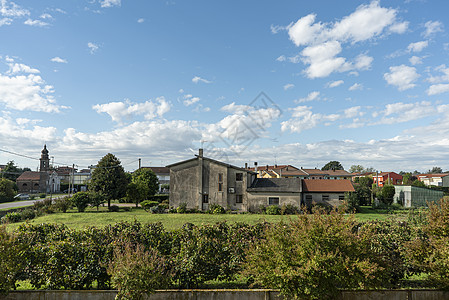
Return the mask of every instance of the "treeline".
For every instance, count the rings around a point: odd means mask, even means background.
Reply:
[[[119,223],[101,228],[93,227],[78,231],[69,229],[64,225],[48,224],[32,225],[23,223],[16,232],[8,233],[4,226],[0,230],[0,289],[4,292],[14,289],[19,280],[28,280],[34,288],[63,289],[117,288],[122,299],[139,299],[143,294],[166,288],[196,288],[211,280],[230,281],[239,276],[246,278],[247,284],[255,287],[279,289],[282,294],[307,299],[322,299],[335,296],[342,289],[355,289],[398,288],[403,280],[415,275],[425,275],[427,287],[449,288],[449,201],[442,200],[437,204],[432,204],[426,213],[410,213],[408,222],[384,221],[356,222],[354,218],[335,211],[328,213],[318,208],[313,213],[294,216],[289,223],[259,223],[254,225],[219,223],[212,225],[196,226],[188,223],[178,230],[168,231],[160,224]]]

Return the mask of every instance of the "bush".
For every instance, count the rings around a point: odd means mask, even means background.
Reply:
[[[20,212],[21,216],[21,220],[23,221],[32,219],[36,217],[36,214],[34,210],[29,208],[28,208],[26,209],[25,209]]]
[[[39,193],[39,198],[44,199],[42,198],[46,198],[46,194],[45,193],[41,193],[40,195]]]
[[[158,205],[150,207],[149,211],[154,214],[160,214],[165,213],[165,206],[161,205]]]
[[[158,201],[156,202],[162,203],[164,201],[169,199],[169,195],[167,194],[159,194],[155,195],[151,196],[150,195],[149,200],[154,201]]]
[[[53,207],[58,211],[62,211],[60,212],[66,213],[66,211],[72,207],[72,202],[70,197],[66,196],[64,197],[55,199],[53,205]]]
[[[29,195],[29,200],[33,200],[37,197],[35,195]]]
[[[112,212],[119,212],[120,209],[119,206],[115,205],[111,205],[109,208],[109,211]]]
[[[89,192],[89,205],[93,207],[96,207],[98,212],[99,207],[103,202],[104,204],[104,197],[99,193],[93,192]]]
[[[8,223],[12,223],[19,222],[22,220],[22,217],[20,212],[10,212],[6,214],[1,218],[2,224]]]
[[[15,193],[14,188],[15,183],[12,181],[5,178],[0,178],[0,203],[5,202],[9,202],[14,200]]]
[[[25,257],[27,245],[18,241],[16,234],[12,233],[8,233],[5,226],[1,226],[0,229],[0,294],[7,294],[10,290],[15,289],[15,284],[17,279],[17,275],[22,271],[24,267]]]
[[[211,214],[225,214],[226,212],[226,210],[221,206],[217,204],[210,204],[207,212]]]
[[[73,206],[75,206],[78,210],[78,212],[84,212],[88,205],[89,205],[90,201],[89,193],[87,192],[78,192],[73,195],[71,199]]]
[[[285,205],[282,205],[280,213],[282,214],[280,215],[291,215],[298,214],[300,211],[297,207],[291,204],[286,204],[288,205],[283,204]]]
[[[155,201],[145,200],[141,202],[140,201],[140,206],[146,211],[150,210],[151,207],[158,206],[159,204],[159,202]]]
[[[266,207],[265,212],[266,214],[271,215],[280,215],[281,213],[281,208],[277,205],[270,205]]]
[[[171,276],[168,264],[164,257],[160,255],[158,251],[154,249],[145,250],[144,246],[140,244],[134,245],[129,243],[121,247],[117,247],[114,252],[114,258],[109,267],[108,272],[111,276],[112,283],[118,290],[117,299],[143,299],[144,295],[152,293],[157,289],[162,289],[169,286]]]
[[[187,213],[187,203],[180,203],[176,210],[176,212],[182,214]]]

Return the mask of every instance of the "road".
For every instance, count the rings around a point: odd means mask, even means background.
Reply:
[[[0,209],[6,209],[10,208],[17,207],[29,206],[34,204],[34,202],[42,201],[45,199],[35,199],[35,200],[17,201],[16,202],[0,203]],[[53,199],[59,198],[57,197],[53,197]]]

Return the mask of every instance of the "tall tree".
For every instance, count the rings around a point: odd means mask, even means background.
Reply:
[[[152,196],[158,191],[159,185],[158,179],[155,173],[150,169],[145,168],[141,168],[133,173],[132,178],[132,183],[134,183],[138,191],[140,201],[147,199]]]
[[[345,170],[339,161],[331,161],[324,166],[323,166],[321,170]]]
[[[364,171],[364,167],[361,165],[353,165],[349,168],[349,172],[352,173],[362,173]]]
[[[121,164],[120,160],[110,153],[107,153],[98,163],[92,174],[91,182],[90,183],[89,188],[91,191],[100,193],[108,202],[108,208],[110,208],[110,204],[111,200],[120,198],[126,195],[126,190],[128,182],[127,177]]]
[[[443,172],[443,171],[441,167],[433,167],[433,168],[427,171],[427,173],[432,174],[444,173]]]
[[[5,202],[9,202],[14,200],[15,191],[14,190],[14,182],[8,179],[4,178],[0,178],[0,203]]]
[[[17,181],[16,180],[23,172],[27,171],[31,171],[31,169],[27,168],[23,168],[23,169],[16,166],[14,161],[9,161],[6,165],[5,169],[2,172],[2,177],[13,181]]]

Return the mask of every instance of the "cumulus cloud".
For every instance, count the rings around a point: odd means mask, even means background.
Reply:
[[[403,65],[398,66],[393,66],[389,68],[390,72],[384,74],[384,78],[388,84],[395,86],[401,91],[403,91],[415,87],[416,84],[414,82],[419,78],[419,74],[416,72],[416,68]]]
[[[439,21],[429,21],[424,24],[425,30],[424,34],[423,32],[424,37],[429,37],[433,35],[438,32],[443,32],[443,24]]]
[[[192,82],[195,83],[203,82],[204,83],[211,83],[213,82],[206,79],[202,78],[198,76],[194,76],[192,79]]]
[[[13,20],[10,18],[1,18],[0,21],[0,27],[5,25],[9,25],[11,24]]]
[[[345,82],[342,80],[338,80],[336,81],[328,82],[326,85],[327,87],[332,88],[337,87],[343,84]]]
[[[435,95],[443,93],[449,92],[449,84],[445,83],[447,84],[436,84],[432,85],[428,88],[427,93],[429,95]]]
[[[171,106],[169,102],[163,97],[159,97],[154,101],[149,100],[142,103],[134,103],[128,100],[123,102],[112,102],[104,104],[97,104],[92,107],[97,113],[105,113],[109,115],[114,122],[121,123],[123,119],[129,119],[136,115],[143,115],[145,119],[149,120],[153,119],[157,117],[161,117],[170,110]]]
[[[55,57],[51,59],[52,62],[63,63],[67,63],[69,62],[65,59],[59,57]]]
[[[290,40],[297,46],[306,47],[302,50],[300,59],[308,66],[304,73],[310,78],[320,78],[329,76],[332,72],[343,72],[357,70],[365,70],[370,68],[373,60],[373,58],[365,54],[361,54],[352,62],[343,57],[339,56],[342,51],[341,43],[349,43],[353,44],[364,41],[371,40],[375,38],[392,32],[399,33],[404,33],[409,23],[405,22],[399,22],[396,17],[396,9],[380,7],[379,1],[374,1],[369,4],[359,6],[356,11],[337,22],[333,23],[326,23],[316,22],[316,14],[310,14],[301,18],[296,23],[288,25],[287,27]]]
[[[121,6],[121,0],[102,0],[100,1],[101,7],[106,8],[108,8],[116,6]]]
[[[421,57],[413,56],[409,59],[409,62],[413,65],[422,64],[422,59]]]
[[[49,26],[49,23],[39,20],[36,20],[28,19],[23,23],[26,25],[40,27],[44,27]]]
[[[411,52],[420,52],[425,48],[428,46],[428,41],[419,41],[421,42],[410,43],[407,48],[408,51]]]
[[[360,117],[364,115],[364,112],[361,112],[361,106],[353,106],[355,107],[351,107],[344,110],[344,114],[345,118],[351,118]]]
[[[431,76],[425,80],[429,81],[427,82],[434,83],[449,82],[449,67],[445,67],[447,66],[443,64],[435,68],[435,71],[440,72],[443,74],[439,76]]]
[[[306,130],[311,129],[317,126],[321,123],[327,122],[331,122],[335,121],[341,117],[337,114],[324,115],[319,113],[314,114],[311,110],[311,107],[305,106],[298,106],[289,110],[292,112],[292,118],[286,121],[281,122],[281,132],[287,132],[285,131],[300,133]]]
[[[5,57],[9,68],[4,74],[0,74],[0,103],[3,103],[7,108],[21,111],[28,110],[33,111],[52,112],[59,113],[63,109],[69,108],[68,107],[57,105],[53,96],[54,90],[53,86],[47,84],[39,74],[39,70],[20,63],[15,63],[13,59],[9,57]]]
[[[284,55],[279,56],[276,60],[277,61],[281,62],[286,61],[286,56]]]
[[[319,100],[320,92],[318,91],[313,91],[308,94],[307,97],[298,99],[293,102],[298,103],[302,103],[309,102],[317,100]]]
[[[285,90],[287,90],[292,88],[296,85],[290,83],[283,86],[284,91]]]
[[[89,41],[87,45],[89,49],[91,54],[92,54],[96,53],[99,49],[99,46],[97,44],[90,42]]]
[[[200,101],[200,98],[198,97],[194,97],[194,96],[190,94],[185,94],[183,98],[184,98],[183,103],[186,106],[190,106]]]
[[[373,124],[390,124],[407,122],[433,115],[437,113],[437,109],[434,104],[428,101],[421,101],[423,102],[409,103],[405,103],[401,102],[388,104],[386,105],[384,110],[380,112],[381,119]]]
[[[23,17],[31,15],[29,14],[31,13],[27,10],[22,8],[18,5],[11,1],[4,0],[0,0],[0,15],[4,17],[15,18]]]
[[[364,84],[357,83],[353,84],[351,87],[350,86],[348,90],[351,91],[357,90],[361,90],[363,89],[363,85]]]

